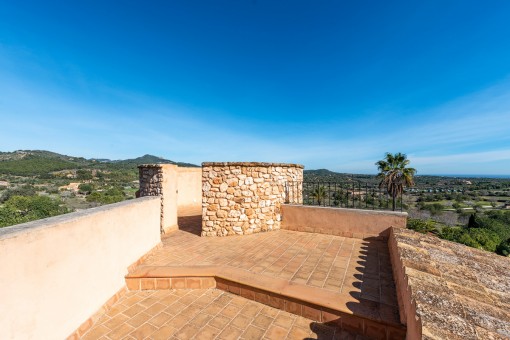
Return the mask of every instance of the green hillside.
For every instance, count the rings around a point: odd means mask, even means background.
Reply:
[[[82,157],[74,157],[43,150],[21,150],[12,152],[0,152],[0,174],[20,176],[40,176],[44,177],[48,176],[53,172],[65,170],[88,170],[99,169],[108,171],[121,170],[125,170],[136,171],[139,164],[157,164],[161,163],[174,164],[185,167],[197,167],[197,165],[180,162],[176,162],[148,154],[137,158],[132,159],[111,161],[112,160],[104,160],[86,159]]]

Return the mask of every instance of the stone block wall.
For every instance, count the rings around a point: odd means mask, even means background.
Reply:
[[[160,214],[161,226],[161,233],[164,233],[170,230],[177,229],[177,197],[178,169],[177,165],[169,164],[144,164],[139,166],[139,190],[138,197],[151,196],[159,196],[161,200],[161,210]]]
[[[246,162],[207,162],[202,164],[202,236],[218,236],[241,235],[280,229],[281,221],[281,205],[285,203],[293,203],[302,204],[303,165],[294,164]]]

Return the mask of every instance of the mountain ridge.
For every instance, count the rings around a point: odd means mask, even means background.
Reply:
[[[160,157],[147,154],[136,158],[119,160],[99,159],[79,157],[66,155],[44,150],[16,150],[11,152],[4,152],[0,151],[0,174],[5,174],[27,176],[38,176],[47,175],[53,172],[65,170],[88,169],[123,170],[134,170],[138,165],[145,164],[173,164],[184,167],[200,167],[191,163],[177,162]]]

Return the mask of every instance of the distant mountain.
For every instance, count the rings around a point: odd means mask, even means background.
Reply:
[[[321,176],[325,176],[332,175],[330,176],[336,175],[340,175],[340,173],[334,172],[327,169],[318,169],[314,170],[304,170],[304,174]]]
[[[134,159],[121,160],[97,159],[86,159],[82,157],[69,156],[43,150],[18,150],[13,152],[0,152],[0,174],[6,174],[24,176],[45,176],[52,172],[67,170],[86,169],[125,170],[136,170],[136,167],[141,164],[158,164],[165,163],[174,164],[185,167],[199,167],[191,163],[176,162],[148,154]]]
[[[147,154],[146,155],[133,159],[122,160],[110,161],[115,164],[119,164],[127,166],[137,166],[141,164],[173,164],[184,167],[200,167],[194,164],[181,162],[175,162],[167,159]]]

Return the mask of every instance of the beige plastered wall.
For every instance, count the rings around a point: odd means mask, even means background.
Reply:
[[[201,214],[202,210],[202,168],[178,167],[178,180],[177,184],[178,190],[177,200],[178,208],[178,215],[181,216],[186,215]]]
[[[178,204],[178,166],[170,164],[161,164],[163,176],[162,187],[162,197],[161,195],[162,204],[161,225],[164,232],[167,232],[178,229],[178,216],[177,212]]]
[[[0,229],[0,338],[5,339],[62,339],[68,336],[125,285],[124,277],[127,273],[127,267],[160,243],[160,197],[145,197],[133,200]]]
[[[321,233],[356,238],[378,237],[387,239],[389,235],[389,230],[391,227],[406,228],[407,213],[398,212],[378,211],[356,209],[336,208],[284,204],[282,207],[282,229]]]

